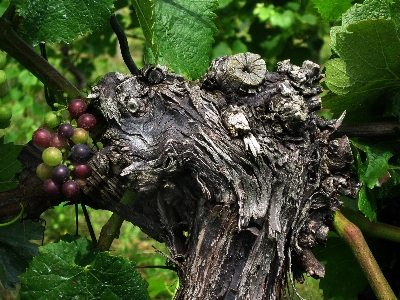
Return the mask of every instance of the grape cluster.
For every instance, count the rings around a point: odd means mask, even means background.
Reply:
[[[87,162],[90,157],[91,153],[90,149],[87,143],[89,136],[88,131],[92,130],[96,124],[96,119],[92,114],[86,113],[87,105],[85,101],[81,99],[73,99],[66,108],[70,116],[67,120],[61,121],[62,112],[65,108],[58,105],[61,109],[56,112],[52,111],[47,113],[44,119],[44,123],[33,133],[32,140],[35,145],[46,148],[42,154],[42,158],[43,162],[37,167],[36,172],[37,176],[44,181],[44,190],[47,196],[54,198],[62,195],[67,198],[72,198],[78,196],[80,192],[80,188],[86,183],[86,178],[92,175],[92,168]]]

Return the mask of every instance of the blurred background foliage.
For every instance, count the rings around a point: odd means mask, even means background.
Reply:
[[[331,56],[329,30],[334,23],[323,22],[312,1],[304,0],[280,1],[228,0],[219,0],[219,7],[216,11],[216,25],[218,29],[210,60],[222,55],[234,54],[248,51],[260,54],[267,63],[268,70],[273,71],[278,61],[290,59],[292,63],[299,65],[305,60],[311,60],[322,65]],[[116,71],[125,73],[129,72],[121,57],[115,35],[109,25],[98,32],[80,37],[70,44],[46,44],[47,54],[50,63],[83,91],[89,92],[92,85],[106,73]],[[12,109],[13,115],[10,127],[0,131],[0,136],[5,136],[5,142],[13,142],[17,144],[26,144],[31,138],[32,134],[40,125],[46,112],[50,110],[45,101],[42,83],[15,61],[12,57],[8,56],[5,70],[9,80],[9,93],[0,100],[0,104],[8,106]],[[150,239],[137,228],[126,222],[122,226],[119,238],[114,241],[111,251],[129,258],[136,262],[138,266],[148,266],[165,265],[165,257],[155,253],[153,247],[167,253],[165,246]],[[133,59],[140,68],[144,65],[145,40],[133,7],[128,0],[116,0],[115,5],[117,17],[126,33]],[[75,220],[73,206],[58,206],[44,214],[43,218],[46,222],[45,243],[57,240],[62,234],[75,232]],[[149,282],[149,291],[152,299],[172,299],[176,287],[178,283],[177,277],[172,271],[152,268],[144,268],[140,271]],[[298,288],[305,299],[322,299],[322,294],[318,287],[318,281],[307,279],[306,283]],[[110,216],[111,212],[91,210],[89,213],[96,233],[100,232],[101,228]],[[83,216],[80,214],[79,234],[89,236]],[[0,16],[9,5],[9,0],[1,0],[0,5]],[[4,295],[0,290],[0,299],[15,299],[10,296]]]

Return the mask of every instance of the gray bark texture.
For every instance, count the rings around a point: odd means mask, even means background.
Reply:
[[[137,76],[117,73],[106,74],[93,89],[88,97],[102,119],[98,122],[104,125],[102,139],[105,148],[95,153],[91,161],[94,171],[83,191],[80,201],[94,208],[107,209],[138,226],[151,237],[166,244],[171,254],[169,263],[176,266],[181,283],[174,299],[279,299],[289,283],[303,280],[303,274],[319,278],[324,276],[324,267],[310,252],[316,244],[325,244],[333,211],[341,207],[336,195],[355,196],[359,188],[358,182],[349,175],[352,156],[348,137],[332,138],[344,116],[336,120],[321,119],[315,113],[321,106],[320,66],[306,60],[300,68],[287,61],[278,63],[276,72],[267,71],[265,63],[258,54],[247,53],[221,57],[215,60],[200,81],[192,83],[160,66],[145,66]],[[25,168],[20,175],[20,188],[0,194],[0,222],[7,221],[20,211],[19,201],[25,205],[24,218],[36,219],[45,210],[60,203],[63,199],[49,199],[44,197],[40,182],[32,174],[39,163],[41,150],[29,143],[19,156]],[[118,202],[126,187],[142,195],[131,207]]]
[[[134,191],[142,194],[142,198],[129,209],[141,215],[141,222],[136,222],[148,235],[166,243],[172,257],[171,262],[177,266],[180,283],[175,299],[279,299],[288,281],[287,274],[293,274],[295,279],[303,281],[303,273],[316,278],[324,277],[324,267],[313,255],[311,250],[317,243],[323,244],[326,240],[333,211],[340,208],[336,195],[356,196],[359,184],[350,178],[351,150],[347,137],[330,139],[343,119],[325,121],[313,113],[321,107],[320,66],[306,60],[300,68],[287,61],[278,63],[276,72],[269,72],[260,56],[250,53],[216,58],[200,82],[191,83],[159,66],[146,66],[138,76],[113,73],[105,75],[89,97],[104,117],[107,125],[103,140],[105,148],[97,153],[94,162],[103,173],[118,177]]]

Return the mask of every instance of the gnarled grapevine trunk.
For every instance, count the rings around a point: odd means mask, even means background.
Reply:
[[[139,76],[110,73],[102,79],[89,96],[104,116],[108,125],[104,140],[106,147],[96,155],[96,164],[105,172],[122,178],[136,192],[141,192],[144,196],[132,206],[134,211],[139,212],[158,226],[158,233],[142,224],[142,230],[165,241],[178,268],[181,283],[175,299],[279,299],[288,272],[293,272],[296,279],[302,280],[302,272],[317,278],[324,276],[324,266],[315,259],[310,250],[318,243],[325,243],[332,211],[339,208],[336,194],[355,195],[358,185],[349,179],[349,168],[352,158],[347,137],[331,141],[330,136],[341,123],[341,119],[328,121],[321,119],[313,113],[320,108],[320,94],[322,90],[318,83],[322,76],[318,65],[307,61],[299,68],[286,61],[279,63],[277,72],[267,72],[264,61],[258,55],[247,53],[215,59],[200,83],[190,84],[178,75],[167,73],[164,67],[147,66]]]
[[[347,137],[336,139],[331,137],[341,123],[342,117],[338,120],[323,120],[313,113],[321,107],[319,80],[323,77],[317,64],[307,61],[300,68],[287,61],[279,62],[275,73],[267,71],[263,60],[258,55],[246,53],[215,59],[200,82],[191,83],[159,66],[146,66],[138,76],[113,73],[105,75],[88,97],[104,118],[105,130],[102,140],[105,147],[94,155],[91,163],[95,171],[85,188],[83,201],[92,207],[111,210],[139,227],[150,236],[166,244],[171,253],[170,263],[177,265],[180,284],[175,299],[279,299],[290,274],[301,281],[304,273],[317,278],[324,277],[324,267],[312,254],[311,250],[317,243],[322,244],[326,241],[332,211],[340,208],[336,195],[355,196],[359,185],[350,178],[351,151]],[[25,203],[25,217],[38,217],[45,208],[59,203],[60,199],[36,205],[43,198],[41,194]],[[20,157],[28,169],[33,169],[39,160],[29,161],[33,157],[40,157],[40,151],[29,144]],[[129,207],[118,202],[125,187],[141,193],[142,197]],[[11,207],[22,195],[12,190],[8,201],[0,201],[0,207],[5,203]]]

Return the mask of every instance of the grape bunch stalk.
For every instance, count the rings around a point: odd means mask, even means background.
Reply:
[[[87,162],[91,155],[91,151],[88,145],[89,131],[93,129],[96,124],[96,119],[91,113],[86,113],[87,105],[83,99],[74,99],[66,107],[70,116],[66,120],[62,120],[62,111],[66,109],[58,104],[59,110],[49,112],[45,115],[44,122],[33,134],[32,140],[35,145],[45,148],[42,154],[43,163],[39,164],[36,170],[37,176],[44,181],[43,189],[46,195],[52,198],[62,195],[66,198],[73,198],[78,196],[80,192],[80,188],[86,184],[86,180],[92,173],[92,168]]]

